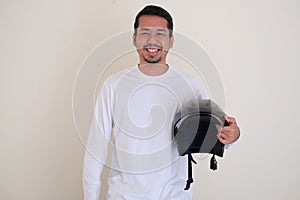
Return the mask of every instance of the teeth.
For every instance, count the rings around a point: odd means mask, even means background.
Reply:
[[[147,49],[147,51],[152,52],[157,52],[158,50],[159,49],[154,49],[150,48],[152,49]]]

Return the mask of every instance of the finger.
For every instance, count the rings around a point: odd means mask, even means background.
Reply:
[[[235,140],[234,136],[233,135],[229,135],[221,133],[221,134],[218,135],[218,138],[220,141],[221,142],[224,144],[230,144],[234,142]]]
[[[228,142],[233,140],[234,138],[235,137],[231,134],[228,134],[220,133],[219,136],[221,139]]]
[[[223,128],[224,127],[218,124],[215,124],[216,129],[217,127],[218,133],[222,132]]]
[[[225,126],[222,130],[223,133],[229,133],[235,135],[237,138],[240,134],[240,130],[238,126],[236,125],[238,124],[232,124],[229,126]]]
[[[232,123],[236,124],[236,119],[234,117],[226,116],[225,116],[225,120],[229,122],[229,124],[233,124]]]
[[[229,144],[231,143],[227,140],[226,136],[225,138],[223,134],[218,134],[217,136],[220,142],[224,144]]]
[[[228,133],[229,134],[234,132],[235,128],[232,126],[226,126],[224,127],[223,127],[221,131],[222,133],[226,133],[227,134]]]
[[[240,134],[240,131],[238,127],[237,126],[234,126],[230,127],[224,127],[220,133],[220,137],[221,137],[227,141],[228,143],[232,143],[232,142],[236,141]]]

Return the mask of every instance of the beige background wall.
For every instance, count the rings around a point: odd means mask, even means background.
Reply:
[[[237,118],[243,135],[240,141],[227,152],[225,158],[220,160],[220,168],[216,173],[209,172],[206,159],[195,167],[195,175],[198,179],[194,185],[194,199],[266,200],[299,199],[298,183],[300,178],[300,161],[298,151],[300,112],[299,76],[300,28],[300,2],[295,0],[226,0],[190,0],[186,1],[176,0],[155,1],[139,0],[55,0],[49,1],[27,0],[0,0],[0,87],[1,91],[0,106],[0,200],[82,200],[81,176],[83,152],[84,148],[77,135],[73,120],[72,105],[72,90],[77,71],[89,52],[98,44],[112,35],[131,29],[135,14],[147,3],[157,3],[164,6],[173,14],[176,30],[188,36],[204,47],[221,74],[226,92],[226,111]]]

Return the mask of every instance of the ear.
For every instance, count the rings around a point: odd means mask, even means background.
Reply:
[[[170,37],[169,48],[172,48],[173,47],[174,39],[174,35],[173,35]]]
[[[133,44],[136,48],[136,34],[134,32],[133,37]]]

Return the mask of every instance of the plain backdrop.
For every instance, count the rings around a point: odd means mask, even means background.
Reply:
[[[113,35],[132,29],[134,17],[141,8],[148,4],[155,4],[163,6],[174,16],[175,30],[187,36],[203,47],[215,64],[223,81],[226,97],[226,112],[236,117],[242,132],[242,138],[227,151],[224,158],[219,160],[219,171],[211,172],[208,168],[208,158],[199,159],[199,164],[194,167],[195,182],[193,199],[263,200],[267,199],[278,200],[286,199],[293,200],[299,199],[300,161],[298,150],[300,115],[299,73],[300,31],[300,1],[294,0],[186,0],[166,0],[162,1],[132,0],[0,0],[0,7],[0,185],[0,200],[82,200],[81,176],[84,147],[77,133],[73,117],[72,104],[73,85],[78,71],[85,58],[97,45]]]

